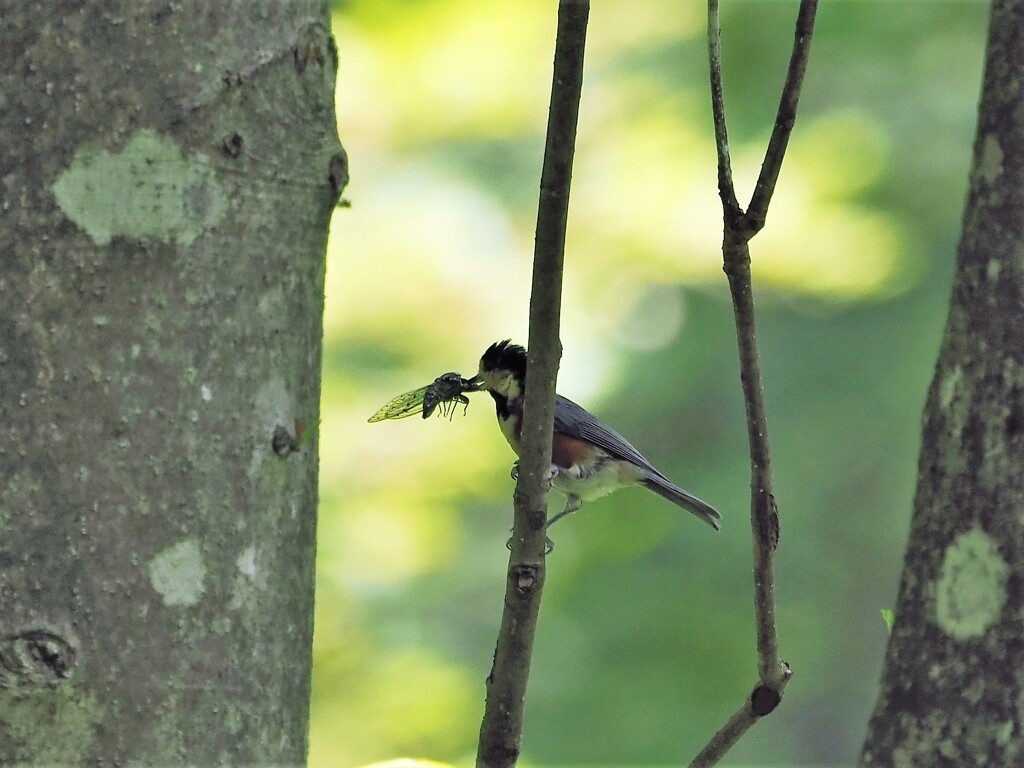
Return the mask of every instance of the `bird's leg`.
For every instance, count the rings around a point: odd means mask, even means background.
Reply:
[[[557,520],[577,510],[581,505],[581,500],[575,496],[570,496],[564,509],[548,521],[545,529]],[[547,481],[549,491],[553,480],[559,474],[559,468],[552,463]],[[513,463],[510,475],[513,480],[517,480],[519,471],[519,459]],[[545,555],[550,554],[554,548],[554,543],[547,535],[545,538]],[[512,539],[510,538],[506,543],[507,549],[511,550]]]
[[[562,511],[558,513],[548,520],[546,528],[550,528],[554,523],[566,516],[578,510],[581,506],[582,502],[579,496],[569,495],[565,506]]]
[[[558,513],[549,519],[545,527],[545,531],[557,521],[579,509],[582,503],[580,496],[569,495],[565,506],[562,511]],[[554,542],[547,536],[545,536],[545,555],[550,554],[554,548]]]

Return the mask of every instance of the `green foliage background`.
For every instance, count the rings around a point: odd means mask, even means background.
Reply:
[[[501,606],[514,458],[495,427],[489,397],[475,397],[465,418],[365,423],[387,399],[449,370],[473,373],[480,351],[497,338],[525,341],[532,238],[553,48],[555,0],[353,0],[336,4],[334,21],[341,62],[337,96],[340,132],[351,159],[350,209],[336,213],[329,254],[322,448],[322,488],[311,766],[351,766],[405,756],[466,763],[472,757]],[[667,474],[723,511],[723,532],[715,533],[653,495],[632,489],[591,504],[556,528],[527,709],[525,758],[530,764],[673,763],[689,758],[748,693],[755,678],[748,512],[748,464],[730,307],[719,260],[720,221],[706,80],[705,4],[688,0],[594,1],[570,219],[559,388],[623,432]],[[781,651],[797,672],[780,710],[739,744],[731,764],[839,764],[854,760],[875,694],[887,630],[878,614],[894,600],[915,479],[919,416],[942,329],[973,134],[987,11],[984,2],[845,2],[823,0],[796,131],[765,231],[752,242],[763,359],[782,531],[777,584]],[[724,2],[725,88],[738,181],[747,199],[767,139],[789,52],[796,2]]]

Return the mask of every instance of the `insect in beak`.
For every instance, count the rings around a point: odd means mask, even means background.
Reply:
[[[483,382],[478,375],[471,380],[464,379],[458,372],[447,372],[438,377],[430,384],[396,396],[367,420],[372,423],[388,419],[400,419],[420,412],[425,420],[437,409],[445,416],[452,417],[457,403],[468,408],[469,400],[463,393],[467,392],[478,391],[483,387]]]

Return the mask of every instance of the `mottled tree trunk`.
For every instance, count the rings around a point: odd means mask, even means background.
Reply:
[[[294,0],[4,2],[0,8],[0,467],[0,764],[301,764],[305,757],[310,672],[317,465],[315,430],[318,418],[324,249],[328,218],[346,171],[334,129],[333,92],[336,58],[322,3]],[[308,432],[296,441],[299,421]]]
[[[969,192],[947,327],[925,412],[917,494],[905,565],[879,698],[869,728],[861,761],[864,766],[1004,766],[1024,764],[1024,421],[1024,63],[1024,4],[1017,0],[996,0],[993,6],[980,111]]]

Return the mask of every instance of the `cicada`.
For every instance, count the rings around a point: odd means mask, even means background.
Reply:
[[[452,418],[457,404],[463,404],[465,413],[470,399],[463,393],[478,390],[480,386],[475,382],[465,379],[457,372],[446,372],[437,378],[430,384],[397,396],[391,400],[369,418],[369,423],[392,419],[400,419],[422,412],[422,417],[426,420],[439,406],[441,414]]]

